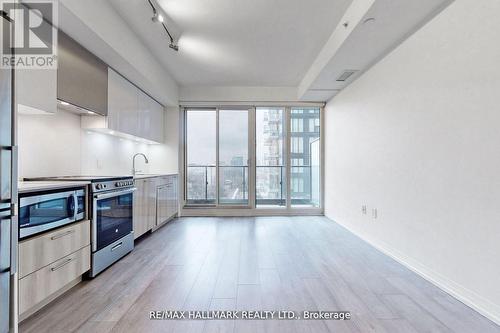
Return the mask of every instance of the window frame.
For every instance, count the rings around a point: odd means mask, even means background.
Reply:
[[[179,153],[180,187],[179,196],[181,200],[180,216],[246,216],[285,215],[324,215],[324,103],[258,103],[250,105],[245,103],[228,104],[222,103],[191,103],[191,105],[181,105],[179,110],[180,114],[179,121],[180,129],[179,133],[180,145]],[[284,117],[285,131],[284,140],[285,152],[284,161],[286,173],[286,206],[267,207],[257,207],[256,202],[256,107],[280,108],[284,109]],[[186,139],[186,115],[188,110],[213,110],[217,110],[217,168],[216,173],[217,191],[216,195],[217,199],[216,204],[188,204],[186,198],[187,171],[186,154],[187,150]],[[291,202],[291,171],[292,167],[291,158],[291,113],[293,108],[310,107],[319,109],[320,143],[320,186],[319,207],[310,207],[304,206],[292,207]],[[248,131],[248,205],[227,204],[223,205],[219,204],[219,172],[218,168],[219,158],[218,154],[219,148],[219,110],[248,110]]]

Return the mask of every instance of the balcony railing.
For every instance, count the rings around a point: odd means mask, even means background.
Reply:
[[[256,201],[257,205],[282,206],[286,206],[286,166],[256,166]],[[210,165],[203,165],[199,166],[188,166],[187,175],[187,202],[193,204],[215,204],[217,192],[216,187],[216,166]],[[219,180],[220,184],[219,191],[219,202],[223,204],[248,204],[248,166],[219,166]],[[310,166],[291,166],[291,187],[294,183],[295,178],[299,188],[292,188],[291,199],[292,205],[310,205],[313,199],[312,172],[313,168]]]
[[[188,202],[193,203],[216,203],[216,166],[210,165],[205,165],[201,166],[187,166],[187,180],[186,184],[187,198]]]

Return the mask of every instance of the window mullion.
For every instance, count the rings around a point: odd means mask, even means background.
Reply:
[[[216,190],[216,205],[218,208],[219,204],[219,179],[220,175],[219,164],[219,112],[220,108],[216,108],[216,182],[215,186]]]
[[[291,209],[291,108],[286,106],[285,111],[285,122],[284,126],[285,126],[284,130],[286,131],[285,140],[285,154],[284,158],[286,174],[286,209],[289,210]]]

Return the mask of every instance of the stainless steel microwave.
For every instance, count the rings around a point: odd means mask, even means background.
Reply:
[[[41,194],[37,193],[20,197],[19,202],[19,239],[21,239],[74,222],[84,219],[85,215],[86,205],[85,190],[81,189],[75,190],[66,190],[58,192],[44,193]]]

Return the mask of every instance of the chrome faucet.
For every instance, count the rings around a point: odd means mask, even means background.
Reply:
[[[132,174],[135,175],[139,172],[141,172],[141,170],[136,170],[135,164],[136,162],[136,157],[140,155],[144,157],[146,165],[147,163],[148,165],[149,161],[145,154],[141,153],[138,153],[133,156],[133,165]]]

